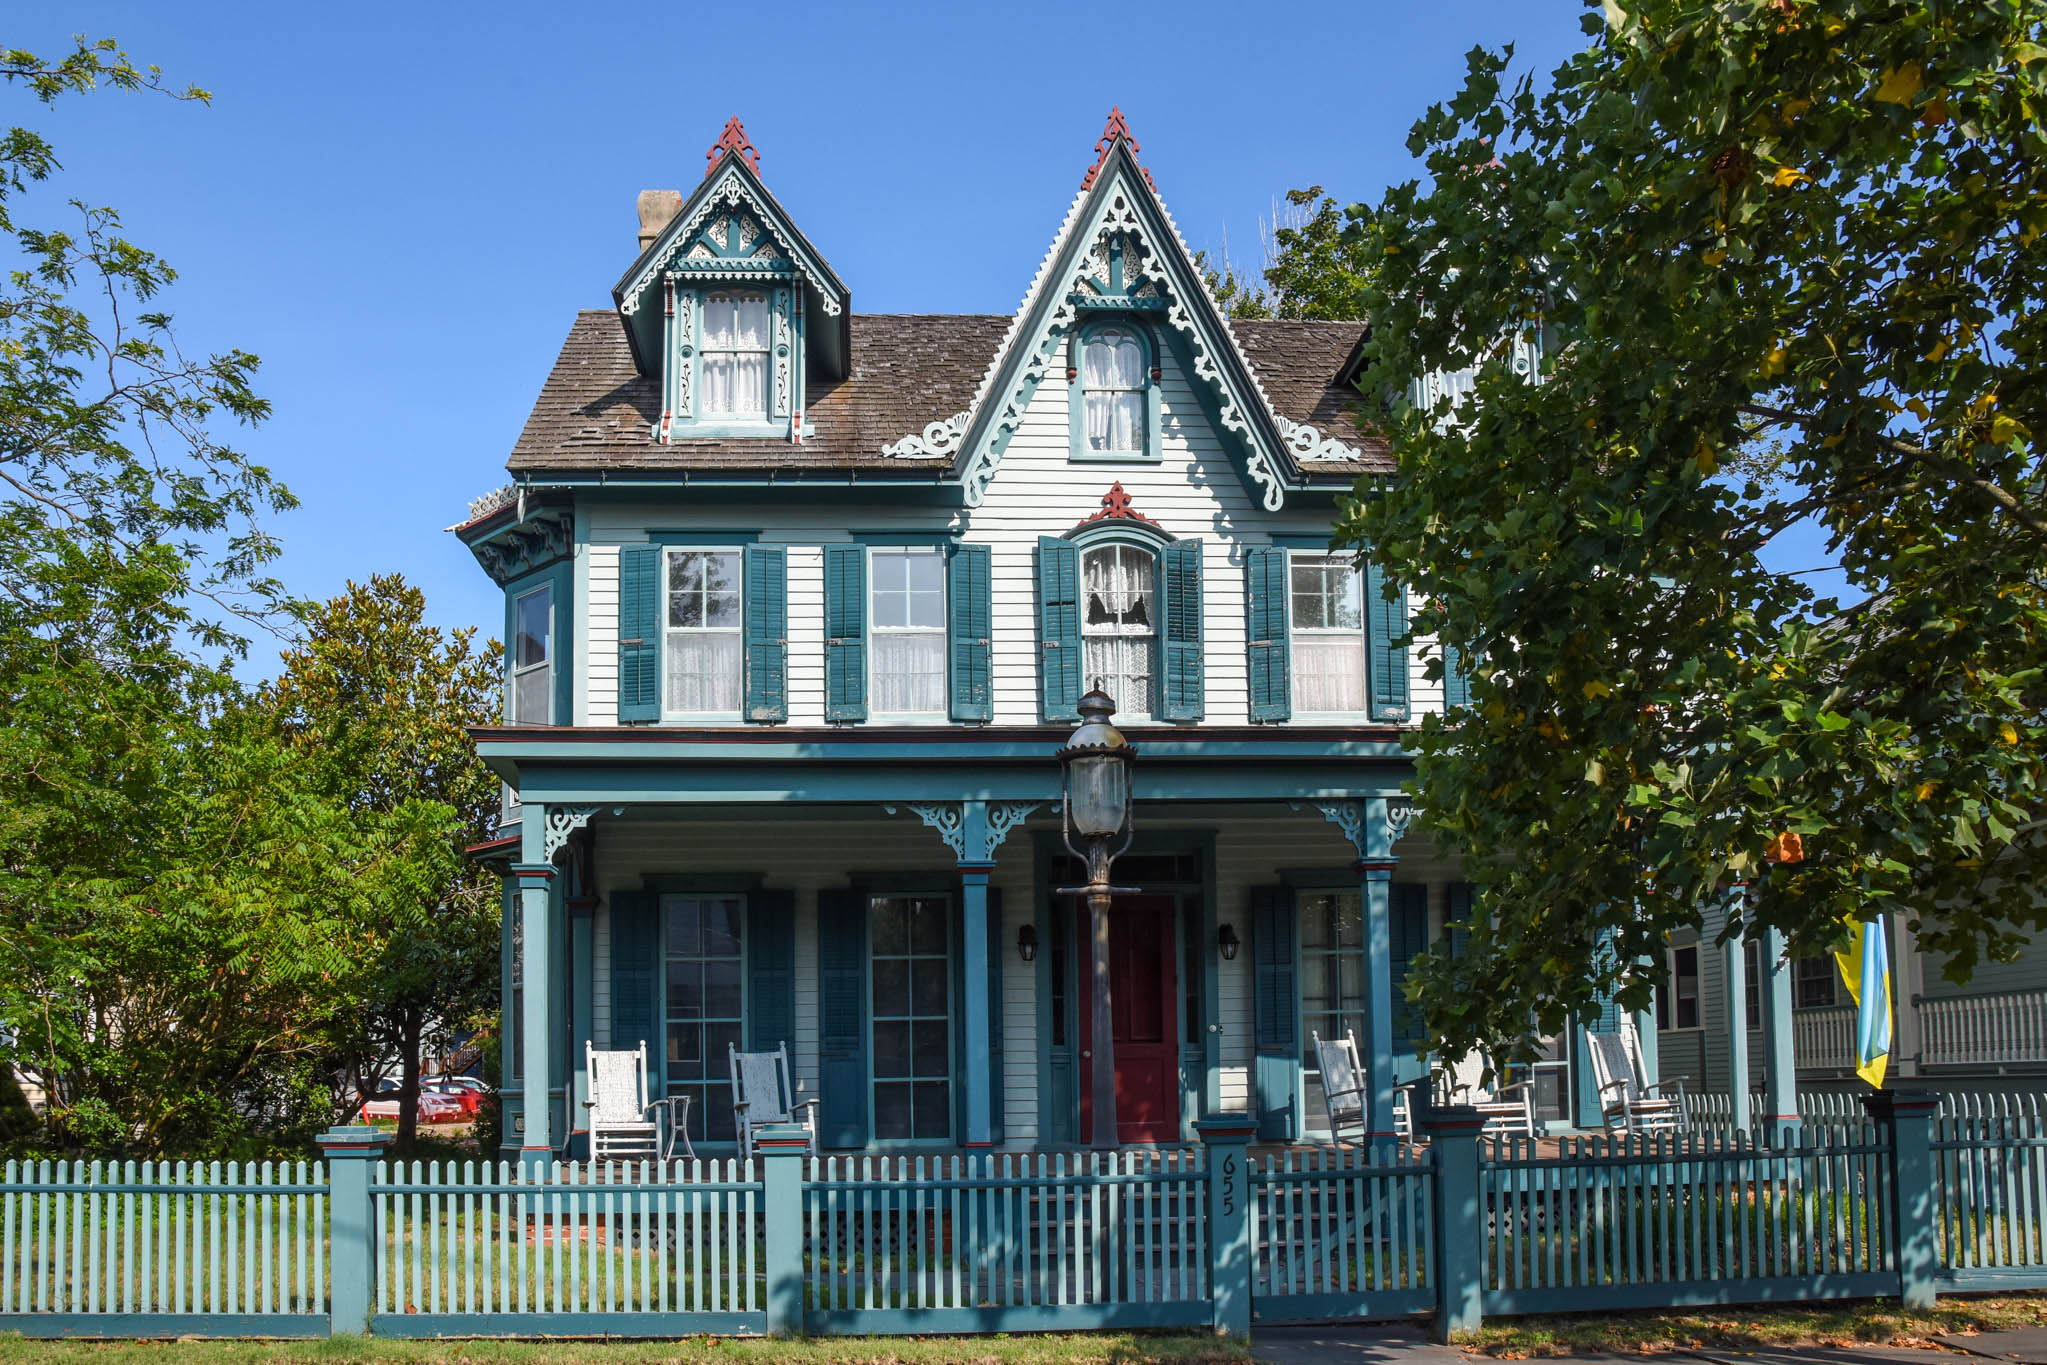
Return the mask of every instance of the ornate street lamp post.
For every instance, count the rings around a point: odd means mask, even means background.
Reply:
[[[1112,895],[1134,891],[1109,884],[1112,862],[1129,848],[1133,835],[1131,767],[1136,750],[1108,720],[1116,709],[1113,700],[1096,686],[1080,699],[1077,708],[1083,719],[1057,757],[1062,769],[1062,832],[1068,852],[1083,860],[1088,880],[1085,886],[1060,888],[1059,894],[1085,895],[1090,920],[1092,999],[1092,1147],[1113,1150],[1118,1144],[1110,986],[1110,910]]]

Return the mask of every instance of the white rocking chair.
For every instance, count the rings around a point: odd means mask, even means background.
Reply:
[[[1451,1103],[1470,1104],[1485,1118],[1484,1136],[1535,1136],[1533,1090],[1533,1077],[1506,1084],[1501,1083],[1502,1073],[1497,1068],[1493,1084],[1489,1087],[1481,1084],[1487,1062],[1481,1054],[1473,1053],[1466,1056],[1443,1077],[1442,1088],[1446,1100]]]
[[[1632,1133],[1688,1130],[1683,1076],[1646,1084],[1637,1037],[1630,1021],[1624,1021],[1619,1031],[1607,1033],[1586,1032],[1590,1063],[1600,1099],[1603,1126],[1610,1132]]]
[[[752,1159],[755,1129],[775,1124],[800,1124],[808,1133],[807,1154],[818,1155],[817,1116],[818,1098],[797,1098],[785,1040],[775,1052],[739,1053],[734,1045],[728,1044],[734,1103],[734,1112],[742,1159]]]
[[[634,1051],[598,1051],[586,1041],[586,1059],[590,1098],[584,1102],[588,1111],[592,1161],[667,1160],[679,1141],[685,1156],[694,1157],[686,1129],[690,1095],[650,1100],[648,1092],[646,1044],[643,1040]],[[655,1111],[666,1111],[668,1134],[664,1143]]]
[[[1322,1040],[1317,1032],[1311,1031],[1333,1141],[1343,1141],[1344,1129],[1354,1127],[1359,1141],[1370,1139],[1370,1129],[1368,1116],[1369,1091],[1366,1072],[1360,1060],[1352,1030],[1346,1030],[1342,1039]],[[1394,1118],[1396,1136],[1404,1141],[1412,1138],[1411,1114],[1406,1088],[1395,1087]]]

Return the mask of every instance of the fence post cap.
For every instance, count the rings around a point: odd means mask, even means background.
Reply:
[[[1476,1136],[1482,1132],[1487,1119],[1477,1108],[1467,1105],[1438,1106],[1418,1107],[1413,1119],[1418,1132],[1431,1137],[1442,1136]]]
[[[393,1140],[394,1135],[391,1131],[368,1125],[337,1125],[313,1139],[327,1157],[348,1156],[367,1157],[375,1155]]]
[[[1872,1091],[1861,1098],[1870,1116],[1879,1120],[1894,1117],[1904,1118],[1929,1117],[1936,1113],[1941,1102],[1939,1094],[1922,1090],[1897,1090],[1888,1088]]]
[[[1199,1139],[1205,1144],[1218,1145],[1247,1145],[1255,1135],[1258,1123],[1249,1113],[1223,1113],[1196,1120],[1193,1126]]]
[[[764,1154],[778,1155],[793,1152],[799,1155],[807,1153],[810,1142],[809,1130],[801,1124],[788,1123],[763,1125],[754,1131],[752,1140],[755,1150]]]

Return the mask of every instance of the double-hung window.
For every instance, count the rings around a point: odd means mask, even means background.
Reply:
[[[741,704],[741,554],[730,550],[670,549],[665,556],[665,711],[678,715],[737,715]]]
[[[1366,706],[1364,611],[1361,576],[1346,555],[1290,552],[1288,556],[1294,708],[1305,713],[1361,713]]]
[[[870,901],[874,1137],[884,1141],[948,1141],[952,1135],[950,901],[944,896],[875,896]]]
[[[1082,688],[1101,687],[1114,700],[1119,714],[1128,719],[1150,718],[1155,712],[1157,620],[1155,606],[1156,556],[1136,545],[1106,544],[1087,550],[1082,558],[1084,605],[1082,616],[1083,656]]]
[[[1697,1029],[1701,1026],[1700,1001],[1700,950],[1695,944],[1668,949],[1668,976],[1656,994],[1657,1026],[1659,1030]]]
[[[870,551],[870,620],[873,638],[870,691],[874,713],[885,715],[910,716],[944,715],[948,708],[946,648],[946,576],[944,555],[934,547],[876,548]]]
[[[1092,454],[1141,456],[1147,453],[1145,346],[1129,327],[1112,324],[1091,329],[1082,341],[1081,372],[1087,452]]]
[[[661,899],[665,943],[666,1081],[669,1096],[691,1096],[687,1124],[692,1140],[718,1142],[735,1140],[729,1049],[742,1046],[744,991],[742,927],[746,902],[739,896],[665,895]]]
[[[1793,988],[1795,1007],[1799,1009],[1813,1009],[1833,1007],[1838,1003],[1838,977],[1836,961],[1830,953],[1818,956],[1796,959],[1793,964]]]
[[[704,298],[701,355],[703,413],[707,415],[765,418],[767,409],[769,328],[767,300],[763,294],[718,292]]]
[[[1307,1128],[1326,1132],[1330,1128],[1314,1039],[1326,1042],[1364,1033],[1364,970],[1362,897],[1356,891],[1300,893],[1297,904],[1300,944],[1300,977],[1301,1041],[1306,1096]]]
[[[551,642],[553,619],[551,587],[544,586],[520,595],[514,602],[511,681],[512,685],[511,723],[518,725],[547,725],[553,722],[553,678]]]

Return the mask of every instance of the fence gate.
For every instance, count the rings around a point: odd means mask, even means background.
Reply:
[[[1435,1172],[1430,1153],[1406,1147],[1375,1159],[1368,1152],[1329,1147],[1283,1150],[1258,1160],[1251,1177],[1252,1247],[1251,1288],[1253,1321],[1271,1323],[1339,1318],[1388,1319],[1431,1313],[1436,1305],[1430,1265]]]

